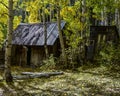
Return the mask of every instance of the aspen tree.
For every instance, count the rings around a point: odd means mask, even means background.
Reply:
[[[12,82],[13,80],[13,78],[11,74],[11,68],[10,70],[11,64],[11,53],[12,43],[11,45],[12,39],[13,25],[13,0],[8,0],[8,16],[9,14],[8,23],[8,30],[6,43],[5,56],[5,68],[4,77],[7,83],[8,82]]]

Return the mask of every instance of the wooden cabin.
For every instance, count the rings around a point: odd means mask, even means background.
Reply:
[[[90,32],[89,43],[87,47],[86,48],[86,54],[87,56],[86,57],[87,59],[92,60],[94,57],[95,53],[102,49],[103,46],[102,45],[106,43],[106,44],[110,42],[117,43],[119,38],[119,33],[116,26],[90,26]]]
[[[118,31],[116,26],[90,26],[90,40],[93,40],[94,42],[94,46],[99,46],[97,45],[101,42],[106,42],[110,41],[115,43],[116,42],[118,41],[119,35]]]
[[[22,65],[20,66],[29,65],[39,66],[43,63],[42,62],[45,58],[44,41],[45,41],[44,38],[44,30],[43,25],[42,23],[39,23],[35,24],[21,24],[17,27],[13,33],[12,44],[13,45],[12,50],[12,62],[17,65]],[[46,23],[47,31],[47,45],[49,54],[53,54],[56,57],[60,55],[60,45],[59,40],[58,27],[56,22],[48,22],[50,23]],[[61,31],[64,28],[65,24],[65,22],[63,21],[61,21]]]

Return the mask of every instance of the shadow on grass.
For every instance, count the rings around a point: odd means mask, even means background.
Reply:
[[[98,85],[94,84],[90,82],[84,82],[86,83],[84,87],[86,88],[90,88],[89,89],[88,91],[83,91],[82,93],[83,95],[92,96],[120,96],[120,92],[119,94],[120,88],[119,89],[119,90],[114,89],[116,88],[112,89],[114,88],[109,88],[109,90],[108,90],[103,87],[105,84],[105,83]]]
[[[31,95],[23,90],[18,88],[19,87],[14,86],[14,83],[10,83],[6,84],[3,80],[3,82],[0,82],[0,88],[2,91],[2,93],[0,93],[0,96],[31,96]]]
[[[111,87],[107,87],[105,86],[109,84],[109,82],[99,83],[99,84],[95,82],[90,79],[89,81],[84,79],[82,80],[78,80],[75,76],[75,78],[72,76],[66,76],[66,75],[59,78],[58,76],[58,83],[60,79],[61,79],[66,82],[62,83],[66,85],[60,89],[58,84],[54,84],[54,88],[51,87],[53,83],[49,83],[55,79],[49,79],[51,78],[45,79],[41,79],[33,80],[35,79],[20,81],[15,81],[15,83],[9,85],[5,85],[5,84],[0,82],[0,88],[4,89],[3,90],[3,96],[120,96],[120,87],[110,86]],[[97,68],[99,69],[99,66],[94,65],[96,66],[88,65],[90,66],[85,66],[80,70],[74,71],[73,75],[77,73],[78,73],[77,75],[78,77],[79,73],[88,74],[92,74],[89,76],[95,76],[100,77],[98,76],[104,75],[104,78],[108,78],[108,77],[116,79],[120,78],[120,76],[119,72],[110,70],[103,70],[103,69],[97,70]],[[47,88],[36,87],[35,85],[43,86],[45,83],[48,84],[51,84],[49,85],[50,86],[46,85]],[[72,86],[72,88],[67,87],[69,86]],[[67,88],[64,91],[64,87]],[[29,89],[27,90],[23,90],[27,88]],[[35,91],[31,93],[29,91]],[[15,84],[16,82],[17,84],[17,85]],[[30,84],[33,83],[35,84]],[[60,84],[62,84],[61,82]],[[40,82],[42,83],[39,83]]]
[[[85,71],[78,71],[81,73],[85,73],[97,76],[101,76],[101,75],[105,77],[109,77],[113,79],[119,79],[120,77],[120,73],[116,72],[107,71],[98,73],[97,72]]]
[[[79,94],[80,95],[75,95],[76,96],[77,96],[81,95],[79,96],[120,96],[120,87],[111,87],[113,86],[109,87],[106,87],[106,85],[110,82],[102,83],[95,83],[94,81],[80,80],[76,80],[76,78],[72,78],[68,77],[68,81],[69,79],[68,84],[70,84],[74,86],[76,86],[76,91],[78,89],[80,91]],[[69,96],[75,96],[73,94]]]

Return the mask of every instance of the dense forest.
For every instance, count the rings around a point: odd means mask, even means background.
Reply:
[[[119,96],[120,94],[120,55],[120,5],[120,0],[4,0],[0,0],[0,96]]]

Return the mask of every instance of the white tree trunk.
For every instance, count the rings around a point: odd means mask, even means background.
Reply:
[[[101,24],[99,25],[104,25],[104,11],[105,10],[101,9],[101,17],[102,21],[101,19]],[[103,6],[103,1],[101,1],[101,6]]]
[[[107,11],[107,9],[105,5],[104,8],[104,25],[107,26],[108,24]]]
[[[8,0],[8,8],[9,14],[8,23],[8,27],[7,40],[6,44],[5,57],[5,68],[4,77],[7,83],[8,82],[12,82],[13,80],[11,73],[11,68],[10,70],[11,64],[11,50],[12,46],[11,42],[12,44],[12,39],[13,25],[13,0]]]
[[[82,0],[81,4],[82,2],[82,16],[81,21],[83,24],[84,25],[85,25],[86,19],[87,18],[83,15],[86,13],[86,0]],[[81,36],[84,37],[85,35],[85,29],[81,31]]]
[[[115,25],[118,25],[119,19],[118,14],[119,16],[118,8],[116,8],[115,11]],[[117,0],[115,0],[115,5],[117,2]]]

